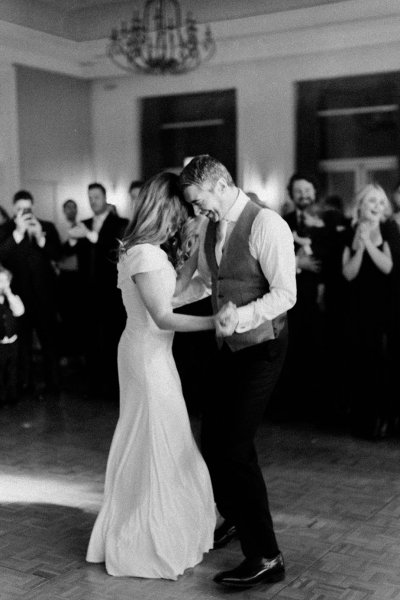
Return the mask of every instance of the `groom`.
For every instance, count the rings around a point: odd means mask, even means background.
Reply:
[[[237,568],[216,574],[214,581],[230,587],[249,587],[260,583],[278,581],[284,577],[284,563],[275,536],[264,479],[258,463],[254,440],[268,402],[282,368],[287,346],[286,312],[296,301],[295,260],[292,234],[286,222],[275,212],[254,203],[236,186],[224,165],[209,155],[201,155],[193,158],[180,174],[180,182],[186,201],[192,205],[196,215],[202,214],[209,218],[200,234],[198,274],[206,283],[211,275],[213,308],[216,313],[223,306],[216,340],[220,349],[216,366],[215,388],[205,401],[201,437],[202,451],[210,472],[218,510],[225,520],[215,533],[214,547],[220,548],[238,535],[245,558]],[[200,292],[197,277],[196,288]]]

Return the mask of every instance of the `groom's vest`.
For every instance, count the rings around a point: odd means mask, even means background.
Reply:
[[[219,268],[215,256],[216,234],[217,224],[210,221],[207,228],[204,245],[206,257],[212,278],[212,301],[214,313],[218,311],[226,302],[231,301],[238,307],[246,305],[269,292],[269,284],[264,275],[258,262],[251,254],[249,248],[249,241],[252,225],[258,213],[262,209],[251,201],[248,201],[233,229],[224,249]],[[265,321],[256,328],[243,333],[236,333],[224,339],[231,350],[235,351],[276,338],[285,325],[286,319],[286,312],[271,321]]]

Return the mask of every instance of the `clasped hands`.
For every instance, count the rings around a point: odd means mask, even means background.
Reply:
[[[225,337],[229,336],[233,334],[237,326],[239,321],[239,317],[236,305],[230,301],[225,304],[222,307],[219,311],[214,317],[215,323],[216,337]]]
[[[361,222],[357,227],[353,242],[353,248],[357,251],[363,251],[367,247],[370,242],[370,228],[366,222]]]

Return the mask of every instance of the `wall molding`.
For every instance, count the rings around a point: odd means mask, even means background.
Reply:
[[[210,69],[216,66],[310,54],[400,43],[400,3],[396,0],[350,0],[345,2],[239,19],[220,21],[211,24],[218,46],[216,56],[201,68]],[[83,42],[77,42],[17,25],[0,21],[0,47],[1,63],[29,66],[88,79],[121,76],[125,74],[112,64],[105,55],[106,39]]]

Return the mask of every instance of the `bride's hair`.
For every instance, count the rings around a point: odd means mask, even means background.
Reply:
[[[120,245],[119,255],[126,253],[132,246],[145,243],[163,246],[174,266],[178,266],[183,257],[184,248],[186,243],[183,232],[185,223],[191,215],[189,206],[184,200],[181,189],[178,184],[178,176],[169,172],[162,172],[148,180],[143,184],[138,197],[134,204],[132,217]]]

